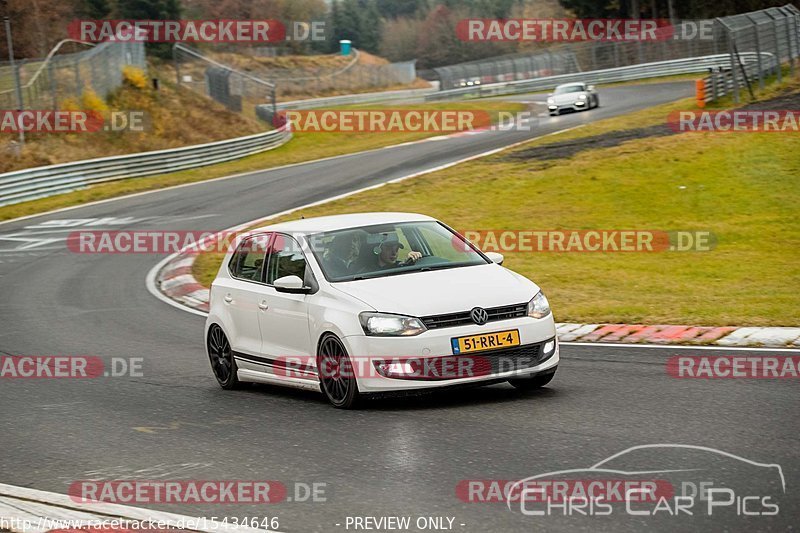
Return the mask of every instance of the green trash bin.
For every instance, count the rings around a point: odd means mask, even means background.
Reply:
[[[352,47],[352,42],[349,40],[341,40],[339,41],[340,47],[340,51],[341,55],[345,56],[350,55]]]

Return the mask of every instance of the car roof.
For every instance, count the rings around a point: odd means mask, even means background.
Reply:
[[[294,220],[255,229],[251,232],[270,231],[277,231],[289,233],[311,234],[372,225],[421,221],[433,221],[437,220],[429,216],[413,213],[391,212],[373,212],[365,213],[335,215]]]
[[[562,87],[573,86],[582,86],[587,85],[583,82],[570,82],[572,83],[567,83],[558,85],[556,88]]]

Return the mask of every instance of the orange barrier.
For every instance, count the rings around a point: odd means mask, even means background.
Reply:
[[[695,84],[696,94],[696,98],[697,106],[701,108],[705,108],[705,102],[706,92],[705,81],[702,79],[698,79]]]

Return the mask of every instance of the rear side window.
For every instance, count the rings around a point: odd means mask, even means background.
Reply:
[[[261,282],[265,260],[270,234],[261,234],[246,238],[242,241],[231,259],[229,267],[232,276],[236,278],[251,281]]]
[[[269,285],[273,284],[275,280],[285,276],[294,275],[305,281],[306,264],[306,260],[299,244],[295,239],[287,235],[277,234],[271,246],[272,252],[269,257],[266,281]]]

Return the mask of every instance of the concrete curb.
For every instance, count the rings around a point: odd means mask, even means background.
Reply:
[[[560,342],[592,342],[634,344],[655,344],[708,345],[729,346],[800,347],[800,327],[711,327],[675,325],[603,324],[557,323],[557,331]],[[193,253],[181,253],[168,261],[156,275],[157,288],[167,297],[186,307],[205,313],[209,310],[209,290],[198,283],[191,273],[192,267],[197,256]]]

